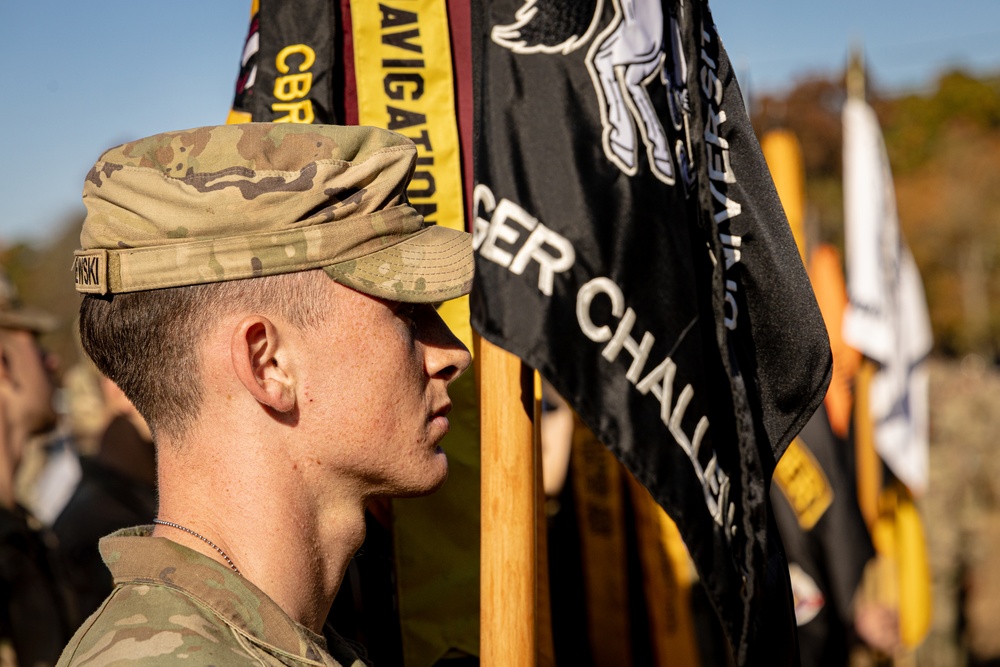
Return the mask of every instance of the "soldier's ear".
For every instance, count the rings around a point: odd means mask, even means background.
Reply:
[[[258,315],[252,315],[241,320],[233,332],[230,344],[230,349],[233,367],[238,378],[249,393],[261,404],[279,415],[292,413],[296,406],[295,387],[294,380],[286,365],[288,358],[278,329],[268,318]]]

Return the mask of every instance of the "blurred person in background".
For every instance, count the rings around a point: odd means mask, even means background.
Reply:
[[[58,420],[52,403],[55,388],[51,375],[51,364],[38,342],[38,335],[52,328],[56,322],[49,315],[22,307],[15,288],[0,268],[0,664],[33,665],[55,665],[62,647],[69,637],[71,621],[67,596],[61,584],[60,570],[51,547],[52,541],[39,522],[16,501],[15,476],[28,440],[52,430]]]
[[[73,494],[51,528],[59,541],[59,549],[78,610],[77,618],[81,620],[93,613],[113,590],[113,581],[100,556],[98,545],[100,538],[122,528],[151,524],[156,515],[155,454],[151,433],[146,423],[132,404],[112,381],[102,376],[91,366],[90,370],[99,385],[106,425],[99,439],[96,453],[80,457],[82,477]]]

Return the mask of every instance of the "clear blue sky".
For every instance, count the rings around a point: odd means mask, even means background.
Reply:
[[[4,69],[0,110],[0,177],[0,246],[23,240],[43,244],[70,217],[83,211],[80,194],[87,169],[104,149],[121,142],[162,131],[224,122],[230,104],[249,16],[250,0],[207,0],[63,2],[48,0],[0,0],[0,61]],[[712,0],[711,5],[720,34],[743,82],[752,94],[788,87],[808,72],[840,72],[852,42],[863,42],[875,85],[886,91],[927,86],[944,67],[963,66],[974,71],[1000,71],[1000,0],[960,0],[947,6],[922,0],[847,0],[820,3],[786,0]]]

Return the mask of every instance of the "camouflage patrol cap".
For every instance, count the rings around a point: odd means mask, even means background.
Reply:
[[[474,269],[470,234],[426,223],[404,194],[415,165],[416,146],[404,136],[379,128],[259,123],[205,127],[160,134],[118,146],[104,153],[86,177],[83,198],[88,211],[74,265],[77,292],[100,294],[120,293],[232,280],[322,268],[337,282],[374,296],[409,302],[438,302],[469,293]]]
[[[5,270],[0,266],[0,328],[24,330],[41,333],[49,332],[55,329],[57,325],[57,320],[53,315],[37,309],[26,307],[22,304],[16,287],[10,280]]]

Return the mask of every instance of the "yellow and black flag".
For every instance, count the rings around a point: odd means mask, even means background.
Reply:
[[[251,22],[241,59],[234,100],[228,122],[274,122],[334,124],[343,119],[343,101],[342,82],[337,81],[337,72],[344,72],[337,48],[339,32],[337,6],[328,0],[304,0],[300,2],[279,2],[264,0],[254,0],[251,11]]]
[[[855,639],[855,606],[866,568],[876,554],[855,495],[855,487],[846,458],[847,447],[833,435],[825,410],[821,407],[786,452],[775,471],[772,498],[776,518],[788,560],[796,613],[802,664],[834,667],[847,665],[851,646]]]

